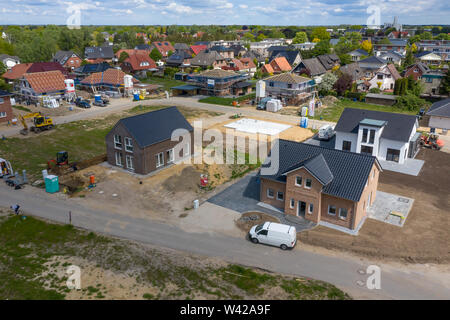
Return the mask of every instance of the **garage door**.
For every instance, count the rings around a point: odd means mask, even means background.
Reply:
[[[400,150],[394,149],[389,149],[388,147],[387,152],[386,160],[389,161],[399,162]]]

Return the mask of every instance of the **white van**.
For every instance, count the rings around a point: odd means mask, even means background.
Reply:
[[[330,125],[323,125],[319,130],[318,139],[321,140],[330,140],[335,134],[335,132],[332,126]]]
[[[294,247],[296,243],[297,236],[296,228],[292,226],[270,222],[266,222],[257,226],[253,226],[249,232],[249,238],[254,244],[261,243],[271,245],[279,247],[283,250]]]

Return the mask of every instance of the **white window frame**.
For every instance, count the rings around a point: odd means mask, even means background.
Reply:
[[[0,98],[0,104],[2,104],[6,101],[5,100],[4,98]]]
[[[126,155],[126,165],[127,169],[129,169],[134,171],[134,157],[130,155]],[[130,165],[131,163],[131,167]]]
[[[339,218],[342,220],[346,220],[348,216],[348,209],[344,208],[339,208]],[[346,211],[346,215],[344,218],[341,213],[343,209],[344,210]]]
[[[336,213],[337,209],[336,206],[332,205],[329,205],[328,208],[327,212],[329,214],[327,215],[336,216]],[[334,213],[329,212],[331,211],[330,210],[333,206],[335,211]]]
[[[133,143],[131,138],[127,137],[125,137],[125,150],[128,152],[133,152]]]
[[[308,207],[308,214],[312,214],[314,209],[314,206],[311,202]]]
[[[157,154],[156,155],[156,160],[157,158],[156,164],[156,168],[158,168],[164,166],[164,153],[162,152]],[[162,158],[160,159],[160,156]],[[163,161],[159,161],[161,160],[162,160]]]
[[[291,198],[290,201],[290,208],[293,209],[295,208],[295,200]]]
[[[276,192],[272,189],[271,188],[267,188],[267,197],[271,199],[274,199],[275,193]],[[273,194],[271,197],[270,192],[274,193]]]
[[[115,149],[122,150],[122,145],[123,147],[122,141],[122,137],[119,135],[115,134],[114,137],[114,145]]]
[[[305,181],[305,189],[311,189],[312,187],[312,179],[306,178]],[[309,181],[310,181],[310,185],[308,188],[307,183]]]
[[[296,176],[295,181],[295,185],[301,187],[303,183],[303,179],[302,176]],[[300,178],[301,182],[300,180],[300,184],[298,184],[298,180],[296,179]]]
[[[168,151],[167,149],[168,157],[167,162],[169,163],[173,163],[175,160],[174,153],[174,149],[169,149]]]
[[[5,112],[0,112],[0,118],[6,118],[7,117],[7,113]]]
[[[116,165],[122,167],[123,167],[122,153],[120,152],[115,152],[115,157]]]
[[[277,192],[277,200],[282,201],[284,201],[284,192],[278,191]],[[281,194],[282,196],[281,200],[279,196]]]

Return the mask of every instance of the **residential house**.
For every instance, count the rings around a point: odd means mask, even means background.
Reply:
[[[375,56],[371,56],[367,58],[359,61],[358,63],[359,67],[363,70],[365,74],[364,77],[368,79],[372,79],[376,74],[377,71],[386,66],[387,66],[388,62],[385,60]]]
[[[312,79],[299,76],[295,74],[291,73],[281,73],[283,74],[276,75],[263,79],[266,84],[266,95],[273,98],[278,99],[286,105],[297,105],[309,99],[315,90],[315,83]]]
[[[85,59],[90,63],[111,62],[112,62],[115,57],[114,55],[113,46],[102,46],[98,47],[86,47],[85,50]]]
[[[445,132],[450,129],[450,98],[448,98],[437,102],[432,105],[427,112],[426,115],[430,117],[429,120],[428,125],[430,128],[441,129],[445,130]]]
[[[0,62],[1,62],[5,65],[8,70],[12,69],[15,65],[20,64],[20,60],[19,57],[15,56],[11,56],[6,54],[0,54]]]
[[[59,63],[62,67],[70,72],[77,68],[81,66],[82,60],[75,52],[71,51],[57,51],[53,57],[53,62],[55,62]]]
[[[101,90],[105,90],[116,91],[121,92],[125,85],[124,80],[126,73],[120,70],[114,68],[110,68],[102,72],[93,73],[81,81],[80,85],[82,88],[94,91]],[[140,82],[136,79],[132,78],[133,83]]]
[[[230,48],[220,45],[217,45],[213,46],[208,50],[213,51],[214,51],[218,53],[225,59],[233,59],[234,57],[234,51]]]
[[[247,51],[247,49],[243,46],[240,44],[236,44],[238,45],[232,45],[229,47],[232,51],[233,50],[234,57],[243,57],[244,55]]]
[[[30,67],[31,67],[32,63],[22,63],[14,66],[10,69],[5,72],[2,76],[8,83],[12,83],[20,79],[27,71]]]
[[[19,87],[19,91],[23,99],[31,103],[37,103],[43,97],[50,97],[59,100],[64,96],[65,90],[65,77],[58,69],[53,71],[49,71],[30,73],[26,73],[21,77]]]
[[[369,90],[373,88],[377,88],[383,91],[388,90],[393,90],[395,85],[395,81],[401,78],[399,73],[393,64],[389,64],[382,67],[376,71],[372,79],[369,80],[370,85]]]
[[[402,39],[409,38],[410,36],[409,32],[405,31],[393,31],[387,35],[387,38],[392,39]]]
[[[438,55],[442,58],[442,61],[449,62],[450,60],[450,40],[421,40],[420,42],[416,43],[417,47],[420,52],[431,52]]]
[[[149,56],[148,51],[136,50],[132,50],[134,51],[128,53],[128,57],[121,63],[121,68],[124,72],[133,74],[140,77],[146,77],[148,72],[153,72],[158,70],[157,66],[154,60]]]
[[[305,74],[311,77],[316,79],[321,78],[321,76],[325,74],[327,71],[318,58],[310,58],[312,59],[307,59],[303,60],[293,69],[293,73],[300,75]]]
[[[210,67],[215,68],[220,68],[227,65],[226,59],[216,51],[211,51],[208,49],[203,51],[202,51],[197,55],[193,58],[191,60],[191,66],[195,67],[210,68]]]
[[[235,58],[228,62],[228,66],[222,67],[223,70],[230,70],[249,75],[253,78],[253,76],[257,70],[256,66],[251,58],[243,58],[237,59]]]
[[[175,49],[170,42],[166,41],[156,41],[158,42],[153,42],[151,45],[150,50],[151,52],[155,48],[159,51],[163,58],[165,59],[169,56],[169,52],[174,53],[175,51]]]
[[[395,51],[392,50],[380,55],[379,58],[380,58],[387,61],[388,63],[392,63],[398,66],[400,66],[401,65],[403,60],[405,57],[405,56]]]
[[[191,63],[192,55],[188,53],[185,51],[178,51],[170,56],[167,60],[166,62],[166,66],[171,67],[175,67],[183,69],[187,68],[191,66]]]
[[[423,52],[417,53],[415,56],[416,59],[421,62],[428,65],[440,65],[442,62],[443,61],[440,55],[436,54],[432,52],[425,51]]]
[[[86,64],[74,69],[72,73],[76,75],[77,79],[83,79],[88,76],[94,73],[100,72],[104,72],[105,70],[113,68],[108,63],[104,62],[100,63],[90,64]]]
[[[374,156],[376,156],[379,160],[396,162],[402,165],[409,158],[414,158],[418,151],[419,146],[420,134],[416,134],[418,127],[418,122],[416,116],[395,113],[349,108],[345,108],[335,128],[336,134],[335,149]]]
[[[304,42],[306,43],[292,44],[292,45],[295,49],[303,51],[309,51],[313,49],[314,49],[317,44],[318,43],[310,42]]]
[[[128,170],[135,173],[145,175],[175,164],[185,158],[190,157],[193,153],[193,128],[176,107],[170,107],[126,118],[119,120],[116,124],[106,136],[107,161],[110,165]],[[177,130],[182,130],[185,132],[180,135],[181,141],[172,141],[172,134]]]
[[[149,41],[148,35],[145,33],[136,33],[136,39],[141,38],[142,38],[145,44],[147,44]]]
[[[134,47],[136,48],[133,49],[138,50],[144,50],[150,52],[151,50],[151,46],[148,44],[140,44]]]
[[[301,62],[302,58],[300,52],[295,50],[273,50],[269,59],[270,62],[277,58],[284,57],[288,62],[290,66],[294,67],[298,65]]]
[[[406,68],[404,72],[404,78],[410,77],[414,77],[412,78],[417,81],[420,80],[423,85],[423,95],[434,96],[439,94],[441,83],[445,75],[444,71],[430,69],[429,66],[421,62],[418,62]]]
[[[188,55],[192,57],[193,52],[192,51],[190,47],[190,46],[185,43],[175,43],[173,47],[174,47],[175,51],[175,53],[179,53],[183,52]]]
[[[263,41],[257,42],[251,42],[250,45],[250,50],[257,52],[257,53],[265,58],[268,58],[270,54],[269,49],[270,48],[276,46],[282,46],[286,44],[285,40],[283,39],[264,39]]]
[[[367,211],[375,201],[378,184],[379,175],[382,169],[376,158],[372,156],[335,150],[313,145],[286,140],[278,140],[272,152],[278,152],[278,169],[276,173],[265,174],[269,163],[263,164],[260,174],[260,201],[281,210],[287,215],[297,216],[321,225],[332,227],[337,226],[350,230],[358,230],[368,215]]]
[[[339,68],[341,62],[339,58],[336,54],[327,54],[325,55],[321,55],[317,56],[317,58],[324,67],[326,71],[331,71],[336,68]]]
[[[62,67],[59,63],[55,62],[36,62],[31,64],[31,66],[27,69],[26,73],[46,72],[49,71],[60,71],[66,77],[68,73],[66,69]]]
[[[6,91],[2,90],[0,90],[0,123],[3,122],[8,122],[12,120],[14,116],[11,104],[11,98],[12,94]]]
[[[365,58],[369,56],[369,53],[362,49],[357,49],[348,53],[350,56],[352,61],[356,62],[362,60],[360,59]]]
[[[274,59],[268,64],[264,65],[261,69],[263,73],[274,74],[286,72],[288,72],[292,70],[291,66],[285,57],[279,57]]]
[[[205,50],[207,49],[207,45],[194,45],[190,46],[190,48],[191,50],[195,56],[199,54],[200,52]]]
[[[255,51],[247,51],[243,56],[243,58],[248,58],[254,61],[256,59],[257,63],[258,61],[258,66],[260,66],[264,64],[265,62],[265,58],[257,52]]]
[[[406,48],[408,44],[408,40],[404,39],[389,39],[390,43],[389,44],[379,43],[374,43],[373,46],[373,51],[376,56],[379,56],[385,53],[393,50],[403,55],[406,55]]]
[[[248,76],[243,74],[235,73],[237,72],[218,69],[208,70],[198,74],[192,74],[188,75],[188,82],[195,86],[200,88],[199,93],[203,95],[214,96],[243,95],[242,94],[250,93],[252,89],[252,84],[248,82]]]

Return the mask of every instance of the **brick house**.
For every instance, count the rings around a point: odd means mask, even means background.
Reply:
[[[284,72],[288,72],[292,70],[292,68],[289,63],[285,57],[280,57],[273,59],[270,63],[263,66],[262,68],[262,72],[264,73],[275,74]]]
[[[158,42],[153,42],[150,47],[150,52],[155,48],[159,51],[163,58],[167,58],[169,54],[169,52],[174,53],[175,51],[175,49],[170,42],[166,41],[156,41]]]
[[[375,157],[371,156],[330,149],[312,145],[285,140],[278,140],[279,155],[278,168],[276,174],[264,175],[260,172],[260,201],[282,210],[286,214],[302,217],[319,224],[323,222],[353,230],[358,228],[364,221],[367,215],[367,210],[375,200],[379,174],[383,170]],[[262,170],[270,165],[266,163],[262,167]]]
[[[147,174],[164,168],[192,155],[194,150],[193,139],[193,128],[175,106],[126,118],[119,120],[116,124],[106,136],[107,160],[109,164],[140,174]],[[180,137],[183,140],[177,141],[171,141],[172,133],[178,129],[184,129]]]
[[[0,90],[0,123],[2,122],[6,122],[10,121],[13,117],[13,110],[12,110],[10,98],[11,98],[12,94],[6,91]]]
[[[82,60],[77,54],[72,51],[59,51],[54,55],[53,60],[53,62],[58,62],[64,68],[70,71],[72,71],[76,68],[80,67],[82,62]]]

